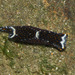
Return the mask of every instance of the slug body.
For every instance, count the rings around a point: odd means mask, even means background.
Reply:
[[[13,40],[15,42],[29,44],[36,44],[41,45],[52,46],[56,48],[57,48],[57,49],[62,51],[63,50],[66,48],[66,41],[67,35],[65,34],[60,33],[56,33],[51,31],[46,30],[37,28],[36,27],[28,26],[8,26],[4,27],[0,27],[0,31],[4,32],[9,33],[9,38],[8,36],[9,40]]]

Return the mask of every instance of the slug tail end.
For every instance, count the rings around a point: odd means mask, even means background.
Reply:
[[[61,42],[60,40],[61,47],[62,48],[58,50],[64,50],[66,47],[66,43],[68,35],[67,34],[63,34],[65,35],[61,36]]]

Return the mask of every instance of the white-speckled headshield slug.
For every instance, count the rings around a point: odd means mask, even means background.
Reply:
[[[63,51],[66,47],[66,39],[68,35],[60,33],[56,33],[51,31],[46,30],[37,28],[36,27],[28,26],[7,26],[3,27],[0,27],[0,31],[3,32],[9,33],[9,38],[8,36],[9,40],[13,40],[15,42],[29,44],[35,44],[42,45],[51,46],[56,48],[61,51]]]

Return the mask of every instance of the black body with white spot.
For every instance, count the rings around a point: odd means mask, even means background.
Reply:
[[[67,35],[65,34],[60,33],[56,33],[46,30],[40,29],[35,27],[29,26],[8,26],[4,27],[0,27],[0,31],[9,33],[9,38],[8,36],[9,40],[13,40],[15,42],[29,44],[39,44],[37,45],[41,44],[39,45],[53,46],[58,49],[60,50],[64,50],[66,46],[64,45],[66,45],[66,41]]]

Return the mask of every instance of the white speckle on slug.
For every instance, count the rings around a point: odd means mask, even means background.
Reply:
[[[49,42],[48,40],[47,42]]]

